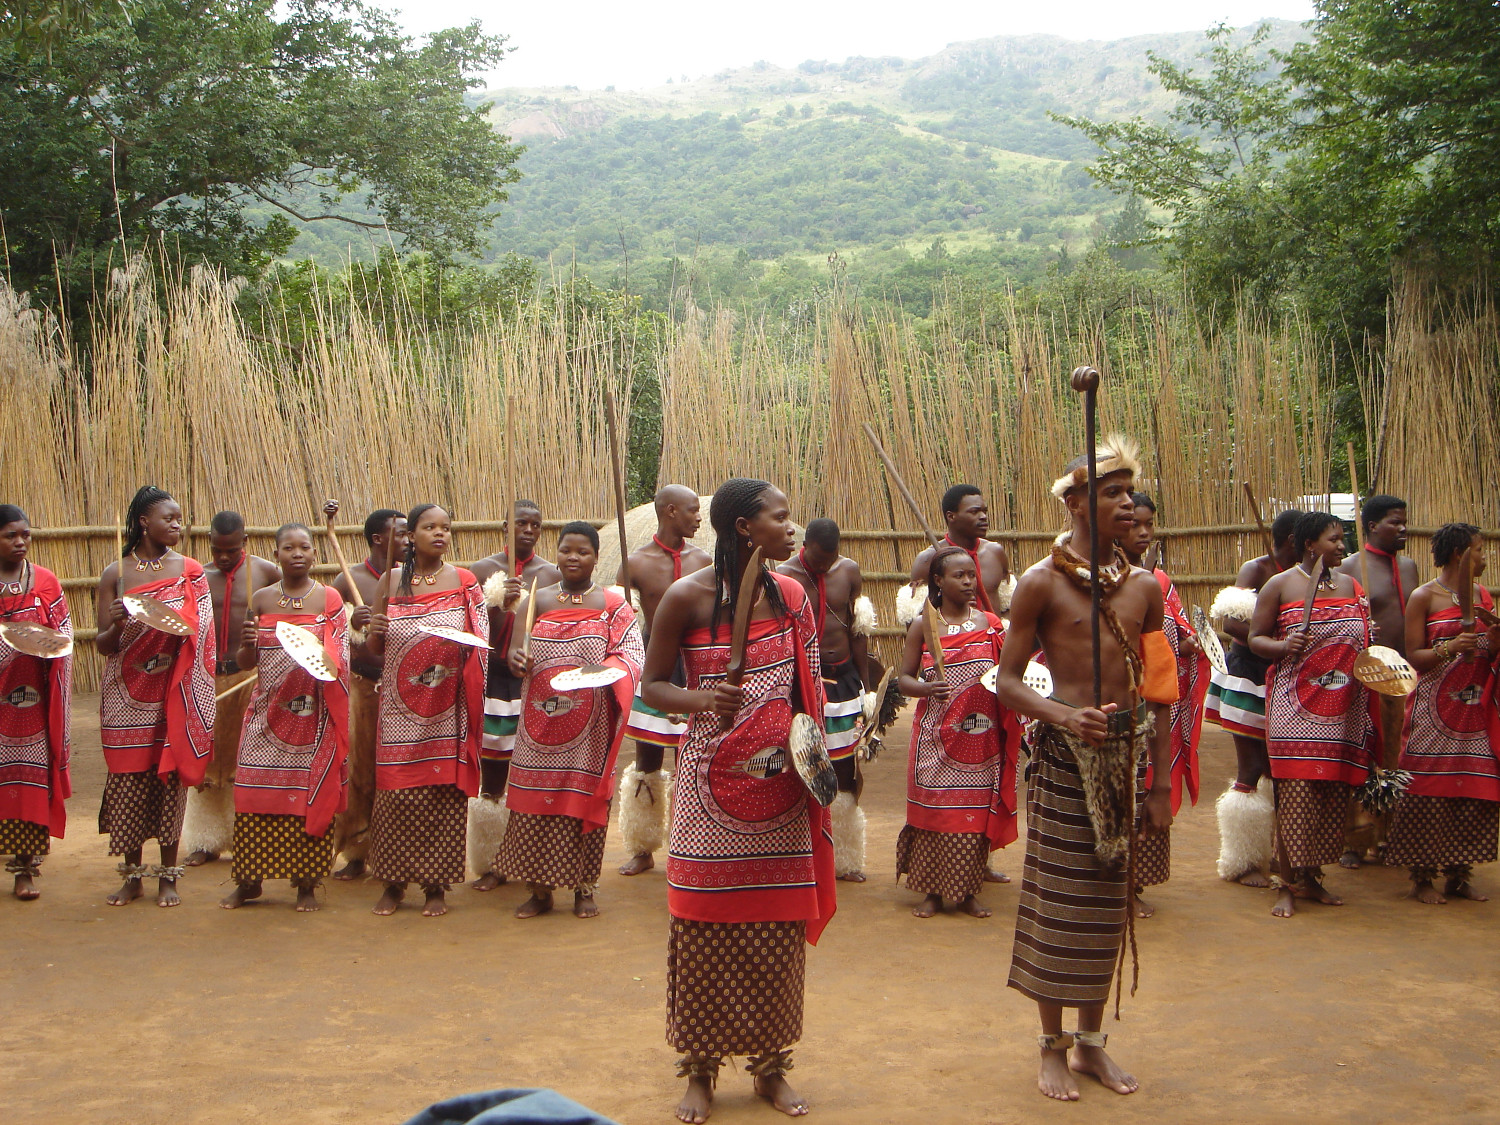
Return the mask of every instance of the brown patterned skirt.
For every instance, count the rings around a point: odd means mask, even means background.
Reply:
[[[1134,869],[1134,881],[1137,889],[1164,884],[1170,880],[1170,831],[1147,836],[1135,842]]]
[[[334,823],[333,836],[336,853],[350,860],[365,860],[369,850],[370,828],[375,790],[375,754],[379,699],[378,682],[356,673],[350,673],[350,718],[347,803],[345,810],[337,814]]]
[[[373,804],[368,867],[371,876],[388,883],[416,882],[421,885],[450,885],[464,881],[466,853],[467,796],[454,785],[442,785],[406,789],[376,790]]]
[[[492,866],[507,876],[550,887],[591,888],[599,881],[607,829],[601,828],[585,834],[582,830],[582,820],[571,816],[532,814],[512,811],[502,843]]]
[[[981,891],[989,852],[987,837],[981,833],[950,833],[925,830],[906,824],[898,837],[896,848],[897,877],[905,874],[907,888],[925,894],[936,894],[956,902]]]
[[[153,770],[138,772],[108,774],[98,819],[99,833],[110,836],[109,855],[124,855],[141,849],[145,841],[154,838],[165,848],[177,844],[180,838],[186,806],[186,791],[179,783],[175,772],[163,779]]]
[[[805,922],[710,923],[671,917],[667,974],[667,1040],[677,1051],[698,1056],[754,1055],[789,1048],[802,1034],[805,962]]]
[[[1318,867],[1337,862],[1345,848],[1345,824],[1351,795],[1350,786],[1342,781],[1298,779],[1277,779],[1275,783],[1276,829],[1278,848],[1285,846],[1289,863],[1294,869]]]
[[[1500,803],[1473,798],[1456,798],[1403,794],[1393,810],[1389,838],[1384,860],[1385,864],[1418,867],[1448,867],[1496,861],[1497,856],[1497,830],[1500,826]]]
[[[0,855],[37,857],[49,854],[50,848],[49,830],[47,826],[17,819],[0,820]]]
[[[234,840],[231,878],[240,883],[257,882],[264,879],[287,879],[295,882],[315,882],[330,872],[333,855],[331,834],[315,837],[307,835],[303,817],[281,814],[237,813],[234,822]]]

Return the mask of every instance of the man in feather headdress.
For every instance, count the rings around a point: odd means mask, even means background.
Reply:
[[[1041,1024],[1039,1090],[1050,1098],[1072,1101],[1080,1097],[1073,1073],[1091,1074],[1115,1093],[1132,1094],[1140,1084],[1106,1055],[1102,1019],[1129,919],[1127,903],[1136,819],[1138,758],[1149,751],[1154,779],[1140,819],[1143,832],[1156,833],[1170,828],[1170,754],[1168,713],[1178,693],[1175,657],[1162,632],[1163,593],[1153,576],[1132,566],[1112,542],[1130,533],[1135,518],[1131,494],[1139,468],[1135,443],[1114,434],[1097,451],[1097,514],[1103,558],[1099,559],[1101,691],[1094,706],[1092,676],[1089,485],[1086,457],[1073,460],[1051,490],[1067,507],[1072,529],[1059,537],[1050,555],[1021,576],[1012,599],[1010,631],[1001,655],[997,691],[1001,705],[1035,720],[1028,774],[1027,849],[1009,984],[1038,1003]],[[1054,693],[1045,699],[1022,682],[1026,663],[1039,642],[1053,675]],[[1078,1031],[1063,1032],[1063,1008],[1078,1008]]]

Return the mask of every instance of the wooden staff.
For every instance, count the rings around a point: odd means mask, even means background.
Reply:
[[[723,682],[731,686],[739,686],[743,680],[748,635],[753,604],[760,587],[762,553],[760,547],[755,547],[742,575],[732,628],[730,655]],[[732,716],[720,716],[721,731],[729,730],[733,722]]]
[[[1100,381],[1099,371],[1087,366],[1079,366],[1072,374],[1070,381],[1073,390],[1084,394],[1085,433],[1087,468],[1088,506],[1090,529],[1090,556],[1091,640],[1093,706],[1098,709],[1102,701],[1101,621],[1101,588],[1099,572],[1100,538],[1098,524],[1096,433],[1097,410],[1097,393]]]
[[[512,575],[519,579],[521,575],[521,568],[517,560],[517,525],[515,504],[519,494],[516,482],[513,447],[515,442],[515,436],[513,430],[512,395],[507,391],[505,401],[504,421],[505,433],[505,485],[511,494],[506,523],[507,531],[507,557]]]
[[[536,595],[539,578],[534,578],[528,598],[527,610],[524,621],[524,628],[522,644],[522,651],[529,658],[532,634],[536,613]]]
[[[350,590],[353,604],[358,607],[364,604],[341,547],[335,528],[336,511],[327,515],[327,534],[333,553]],[[394,541],[394,521],[392,521],[392,531],[388,533],[389,543]]]
[[[377,598],[376,604],[373,608],[373,612],[383,614],[387,612],[394,583],[393,569],[395,548],[394,520],[392,522],[391,529],[387,534],[385,566],[384,576],[385,580],[383,589]]]
[[[945,665],[941,639],[944,632],[942,619],[937,610],[929,600],[924,607],[924,629],[934,668],[934,680],[942,680],[945,674]]]
[[[1364,531],[1361,510],[1361,503],[1353,442],[1349,441],[1346,446],[1352,496],[1354,507],[1354,520],[1356,527],[1357,544],[1359,553],[1361,580],[1367,598],[1371,595],[1368,574],[1368,557],[1364,547]]]
[[[1242,487],[1252,512],[1253,517],[1265,541],[1267,557],[1274,559],[1274,539],[1271,532],[1263,520],[1262,513],[1255,494],[1249,481],[1242,482]]]
[[[876,453],[883,465],[890,480],[894,482],[898,490],[934,549],[940,546],[939,538],[925,520],[921,510],[879,440],[870,424],[866,422],[862,426]]]
[[[223,692],[215,696],[216,702],[220,702],[239,692],[257,681],[259,675],[252,675],[227,689]]]
[[[614,479],[615,504],[621,557],[620,571],[627,604],[630,599],[630,583],[626,521],[624,470],[619,447],[615,406],[612,391],[606,389],[605,393],[611,461]]]
[[[1311,576],[1303,602],[1301,629],[1305,632],[1310,628],[1310,624],[1319,585],[1326,568],[1324,560],[1320,556],[1315,562],[1311,571]]]
[[[122,522],[118,514],[115,523],[115,529],[117,549],[117,600],[123,598],[125,591],[125,577],[123,563],[124,552],[123,547]]]

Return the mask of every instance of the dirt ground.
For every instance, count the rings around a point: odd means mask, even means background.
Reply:
[[[624,854],[612,839],[594,922],[562,913],[522,923],[509,914],[525,893],[514,885],[486,895],[458,889],[446,919],[372,916],[376,886],[331,884],[319,914],[295,915],[289,887],[269,884],[265,903],[230,913],[215,906],[227,889],[228,863],[188,873],[180,909],[158,910],[149,899],[115,910],[102,901],[118,881],[94,822],[103,781],[94,696],[77,700],[71,830],[47,861],[38,903],[0,897],[1,987],[8,999],[0,1023],[0,1117],[7,1122],[398,1123],[427,1104],[462,1091],[531,1085],[551,1086],[625,1124],[667,1121],[681,1089],[663,1033],[665,886],[661,869],[630,881],[613,873]],[[1500,1121],[1498,902],[1430,908],[1402,900],[1404,876],[1395,870],[1334,871],[1328,882],[1348,903],[1341,909],[1310,907],[1290,922],[1270,918],[1271,894],[1217,881],[1213,800],[1230,774],[1231,745],[1214,727],[1205,735],[1202,802],[1174,828],[1174,879],[1152,895],[1160,912],[1140,927],[1142,986],[1109,1030],[1111,1051],[1143,1081],[1139,1093],[1123,1098],[1083,1080],[1081,1105],[1048,1103],[1035,1092],[1035,1007],[1006,987],[1016,886],[987,888],[993,919],[911,917],[916,897],[892,880],[894,840],[903,820],[905,724],[867,775],[870,883],[840,886],[840,912],[808,959],[806,1027],[793,1077],[820,1122],[1199,1121]],[[750,1094],[748,1075],[724,1072],[714,1121],[771,1123],[782,1118]],[[1019,876],[1021,844],[997,855],[998,868]],[[1500,896],[1500,879],[1483,870],[1480,883]]]

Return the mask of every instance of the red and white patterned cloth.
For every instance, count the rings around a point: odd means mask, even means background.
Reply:
[[[212,600],[202,566],[195,559],[184,558],[182,575],[130,588],[127,593],[152,597],[179,613],[194,631],[184,638],[161,632],[128,618],[117,651],[107,659],[101,686],[101,741],[108,771],[112,773],[139,773],[154,768],[162,779],[176,772],[182,787],[201,785],[212,756],[215,719],[215,638]]]
[[[63,838],[66,822],[65,799],[70,796],[70,708],[72,656],[44,659],[25,655],[0,641],[0,821],[16,820],[44,826],[52,836]],[[54,573],[42,567],[32,567],[32,588],[24,593],[0,596],[0,621],[39,623],[72,636],[72,625],[61,585]]]
[[[1201,653],[1192,659],[1181,656],[1181,640],[1195,635],[1191,621],[1170,577],[1158,568],[1154,574],[1164,594],[1163,633],[1177,656],[1178,698],[1171,706],[1169,717],[1171,762],[1171,810],[1175,817],[1179,812],[1185,786],[1191,803],[1196,806],[1199,792],[1199,744],[1211,671],[1207,657]],[[1145,785],[1150,788],[1152,772],[1148,757]]]

